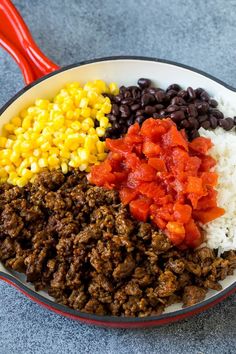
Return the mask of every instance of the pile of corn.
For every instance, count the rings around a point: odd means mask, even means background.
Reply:
[[[4,125],[2,135],[0,138],[0,183],[7,182],[14,185],[23,186],[29,181],[33,181],[36,174],[46,167],[51,170],[61,168],[63,173],[67,173],[70,166],[85,171],[89,171],[90,165],[96,164],[105,159],[106,155],[105,148],[105,143],[98,138],[105,135],[105,131],[109,126],[109,121],[105,115],[111,112],[111,103],[109,98],[102,95],[104,93],[109,93],[118,94],[118,87],[113,83],[108,86],[102,80],[96,80],[92,82],[87,82],[82,88],[77,82],[68,84],[55,96],[53,100],[37,99],[34,105],[21,112],[19,116],[15,117],[8,123]],[[99,122],[95,128],[95,119]]]

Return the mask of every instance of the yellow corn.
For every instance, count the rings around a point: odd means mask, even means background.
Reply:
[[[109,98],[102,95],[104,93],[118,94],[118,88],[113,82],[108,86],[101,80],[89,81],[82,88],[78,82],[73,83],[69,83],[63,88],[59,92],[52,100],[48,100],[40,98],[36,99],[34,104],[27,108],[11,119],[9,123],[5,124],[3,128],[3,133],[0,137],[0,183],[7,181],[15,185],[22,186],[28,182],[34,180],[36,174],[46,167],[52,169],[60,167],[63,173],[67,173],[70,166],[88,172],[92,164],[97,164],[106,157],[105,148],[105,143],[98,139],[104,136],[106,128],[110,126],[109,121],[105,114],[110,114],[111,108],[111,103]],[[99,120],[99,127],[95,128],[95,119]]]

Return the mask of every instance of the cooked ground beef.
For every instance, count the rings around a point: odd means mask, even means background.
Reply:
[[[81,311],[104,315],[127,316],[147,316],[161,313],[166,306],[181,300],[185,306],[192,305],[204,299],[207,289],[221,290],[219,282],[236,269],[236,253],[232,251],[226,253],[221,257],[217,257],[215,252],[207,248],[194,251],[181,251],[171,245],[165,235],[153,228],[150,224],[138,222],[132,219],[125,207],[121,205],[116,191],[109,191],[88,184],[85,174],[75,170],[65,175],[58,171],[45,171],[38,176],[34,183],[21,188],[5,184],[0,186],[0,259],[7,267],[26,274],[28,281],[34,283],[36,290],[44,289],[60,303]]]

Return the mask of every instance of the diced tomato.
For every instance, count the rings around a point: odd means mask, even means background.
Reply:
[[[187,180],[187,183],[185,191],[187,193],[192,193],[197,194],[202,196],[204,192],[203,189],[202,183],[202,179],[198,177],[190,176],[189,176]]]
[[[160,158],[152,157],[148,159],[148,164],[154,168],[159,172],[166,172],[167,170],[165,162]]]
[[[127,135],[131,136],[132,135],[138,135],[140,131],[140,127],[138,123],[134,123],[136,124],[131,125],[128,130]]]
[[[122,187],[119,194],[120,196],[121,202],[125,205],[127,205],[128,204],[138,196],[138,191],[127,187]]]
[[[189,144],[190,149],[198,153],[205,155],[206,153],[213,145],[210,139],[203,137],[197,137],[191,142]]]
[[[198,204],[198,202],[201,197],[201,195],[194,193],[188,193],[187,197],[191,202],[193,209],[197,209],[196,208]]]
[[[152,118],[151,118],[149,119],[148,119],[142,124],[141,131],[140,131],[143,136],[151,139],[151,141],[156,142],[157,142],[166,131],[166,127],[165,127],[157,122],[159,121]]]
[[[134,199],[136,200],[132,200],[129,205],[131,214],[138,220],[141,221],[146,222],[148,217],[149,213],[150,202],[144,199]]]
[[[218,207],[214,207],[204,210],[195,210],[193,213],[194,218],[204,224],[205,224],[223,215],[224,215],[225,211],[223,208]]]
[[[195,156],[191,157],[189,157],[186,161],[186,163],[184,169],[185,173],[186,173],[191,176],[197,176],[201,163],[201,159]]]
[[[163,205],[171,203],[173,203],[174,200],[172,195],[169,194],[162,197],[156,198],[155,197],[155,202],[159,205]]]
[[[173,221],[174,222],[168,222],[166,226],[167,232],[168,230],[167,234],[169,238],[174,245],[178,245],[182,243],[185,238],[185,229],[182,223]]]
[[[93,166],[91,169],[91,173],[89,174],[88,179],[90,183],[93,183],[99,186],[104,186],[109,189],[111,189],[114,187],[115,183],[115,177],[113,173],[111,171],[112,169],[108,160],[105,160],[104,162],[97,166]]]
[[[146,141],[143,143],[143,147],[142,151],[146,157],[154,157],[160,154],[161,149],[159,145],[154,143],[150,141]]]
[[[199,228],[196,224],[193,219],[189,219],[191,220],[186,224],[185,225],[185,235],[184,244],[188,247],[193,248],[197,247],[201,244],[203,240],[203,236],[199,229]]]
[[[217,185],[218,175],[216,173],[212,172],[203,172],[201,175],[201,177],[203,185],[207,186],[211,186],[213,187]]]
[[[155,215],[156,216],[152,216],[151,218],[153,223],[154,224],[158,227],[163,230],[166,228],[167,222],[162,219],[159,217]]]
[[[152,167],[146,163],[141,163],[138,167],[134,172],[134,178],[143,181],[152,181],[155,179],[156,175],[156,170]]]
[[[188,143],[187,141],[177,129],[176,126],[171,126],[169,130],[166,134],[163,134],[162,139],[163,143],[168,147],[173,147],[178,146],[183,147],[187,152],[188,148]]]
[[[113,172],[113,173],[115,177],[116,184],[120,184],[125,181],[127,180],[128,172],[129,171],[125,171],[121,172]]]
[[[202,210],[212,208],[217,206],[217,191],[216,191],[212,187],[208,188],[208,194],[205,196],[201,197],[198,201],[196,208],[198,210]]]
[[[210,169],[216,165],[216,160],[212,157],[208,155],[206,156],[201,156],[201,162],[200,169],[198,170],[203,171],[204,171],[208,172]]]
[[[165,194],[165,192],[163,188],[155,182],[142,182],[137,188],[138,191],[145,196],[146,196],[149,198],[153,198],[154,200],[158,198],[163,197]]]
[[[181,148],[179,147],[175,147],[169,153],[171,154],[172,158],[172,168],[173,172],[177,170],[178,171],[184,171],[186,164],[189,158],[189,156],[187,152]]]
[[[192,212],[192,209],[190,205],[184,204],[185,205],[177,203],[174,206],[174,216],[175,220],[180,222],[184,224],[188,222],[190,220]]]
[[[129,153],[131,154],[127,154],[125,161],[125,165],[127,168],[132,170],[133,171],[138,168],[141,163],[141,161],[138,156],[134,153]]]
[[[124,139],[123,138],[117,139],[111,139],[107,138],[106,141],[106,147],[113,152],[116,152],[122,155],[127,155],[125,154],[131,153],[132,149],[132,145],[125,143]]]

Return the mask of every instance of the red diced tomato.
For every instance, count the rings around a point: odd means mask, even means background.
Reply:
[[[152,157],[148,159],[148,164],[154,168],[159,172],[166,172],[167,170],[165,162],[160,158]]]
[[[165,146],[172,147],[179,146],[183,147],[187,152],[188,148],[188,143],[186,139],[183,136],[177,129],[176,126],[171,126],[168,132],[162,136],[162,140],[165,145]]]
[[[185,191],[187,193],[192,193],[200,195],[203,195],[204,191],[203,192],[202,180],[201,178],[192,176],[189,176],[187,180],[187,183]]]
[[[143,144],[142,152],[143,152],[145,156],[150,157],[154,157],[160,154],[161,149],[159,145],[154,143],[150,141],[145,141]]]
[[[148,138],[152,141],[154,142],[159,141],[160,137],[166,132],[166,128],[162,125],[159,124],[158,121],[152,118],[151,118],[149,119],[148,119],[142,124],[141,131],[140,131],[143,136]]]
[[[129,204],[130,202],[138,196],[138,191],[127,187],[122,187],[119,194],[120,196],[121,202],[125,205]]]
[[[185,229],[182,223],[173,221],[174,222],[168,222],[166,226],[167,232],[167,234],[169,238],[174,245],[178,245],[182,243],[185,238]]]
[[[197,137],[191,142],[189,144],[190,149],[198,153],[205,155],[206,153],[213,145],[210,139],[203,137]]]
[[[203,171],[204,171],[208,172],[210,169],[216,165],[216,160],[212,157],[208,155],[206,156],[201,156],[201,162],[200,169],[198,170]]]
[[[138,220],[146,223],[149,213],[150,202],[144,199],[134,199],[136,200],[132,200],[129,205],[131,214]]]
[[[149,198],[153,198],[154,200],[165,195],[165,192],[163,188],[155,182],[142,182],[137,188],[140,193],[148,197]]]
[[[203,185],[207,186],[211,186],[213,187],[217,185],[218,175],[216,173],[212,172],[203,172],[201,175]]]
[[[138,156],[134,153],[131,153],[126,156],[125,165],[127,168],[132,170],[133,171],[138,168],[141,163],[141,161]]]
[[[187,247],[194,248],[200,246],[203,240],[203,236],[199,229],[199,228],[196,224],[193,219],[189,219],[191,220],[186,224],[185,225],[185,236],[184,243]]]
[[[131,152],[132,150],[132,145],[125,143],[124,139],[123,138],[117,139],[111,139],[107,138],[106,140],[106,144],[107,148],[113,152],[120,153],[118,154],[125,155]]]
[[[209,222],[223,215],[224,215],[225,211],[223,208],[218,207],[214,207],[204,210],[195,210],[193,213],[194,218],[204,224]]]
[[[128,130],[127,135],[131,136],[132,135],[138,135],[140,131],[140,127],[138,123],[134,123],[136,124],[131,125]]]
[[[188,222],[190,220],[192,212],[192,209],[190,205],[184,204],[185,205],[177,203],[174,206],[174,216],[175,220],[180,222],[184,224]]]
[[[202,210],[212,208],[217,206],[217,191],[216,191],[212,187],[208,188],[208,194],[205,196],[201,197],[198,201],[196,208],[198,210]]]
[[[141,181],[153,181],[156,177],[156,170],[152,167],[146,163],[141,163],[139,167],[134,171],[133,175],[134,174],[135,179],[137,179]]]

